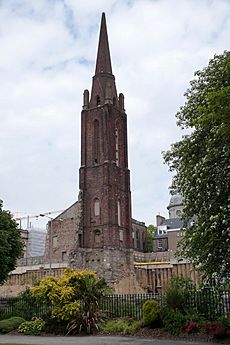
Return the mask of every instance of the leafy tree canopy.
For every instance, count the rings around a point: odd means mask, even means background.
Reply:
[[[23,251],[23,245],[20,234],[19,230],[17,228],[17,224],[13,218],[9,211],[3,210],[3,203],[0,199],[0,284],[2,284],[7,278],[9,272],[15,269],[17,260],[21,255]]]
[[[196,78],[190,82],[190,87],[185,94],[187,100],[185,104],[176,115],[178,127],[192,129],[192,133],[183,137],[182,140],[172,145],[170,151],[164,153],[165,162],[169,165],[171,171],[176,172],[172,184],[171,189],[173,193],[178,191],[184,196],[184,217],[187,222],[194,214],[198,218],[186,231],[185,236],[179,248],[179,254],[192,260],[203,272],[206,277],[225,280],[229,279],[230,269],[230,52],[226,50],[223,54],[214,56],[210,61],[207,67],[195,73]]]
[[[154,225],[150,224],[147,228],[147,252],[152,252],[153,250],[153,239],[156,228]]]

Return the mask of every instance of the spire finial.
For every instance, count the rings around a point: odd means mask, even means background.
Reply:
[[[96,65],[95,74],[96,75],[100,73],[107,73],[112,74],[112,70],[111,63],[109,47],[107,31],[105,13],[103,12],[102,14],[100,31],[98,48]]]

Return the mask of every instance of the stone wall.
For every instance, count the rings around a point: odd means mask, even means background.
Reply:
[[[79,246],[79,227],[81,215],[81,203],[79,200],[53,220],[49,222],[48,229],[48,233],[46,241],[45,258],[45,262],[53,262],[57,261],[62,262],[69,262],[69,256],[73,249]]]
[[[131,250],[127,250],[114,248],[102,248],[92,249],[80,248],[75,252],[74,252],[70,263],[71,267],[75,268],[88,269],[94,270],[99,276],[104,277],[108,284],[113,284],[118,283],[120,279],[129,275],[134,271],[133,260],[133,253]]]

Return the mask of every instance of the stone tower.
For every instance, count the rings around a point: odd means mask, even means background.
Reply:
[[[81,156],[80,179],[80,190],[82,194],[83,229],[81,241],[81,246],[85,248],[123,248],[128,249],[132,247],[131,224],[131,205],[130,182],[130,173],[128,168],[127,137],[127,117],[124,107],[124,97],[122,93],[117,96],[115,80],[112,70],[109,47],[106,24],[105,14],[102,15],[95,73],[93,78],[91,95],[88,90],[84,90],[84,97],[83,108],[81,116]]]

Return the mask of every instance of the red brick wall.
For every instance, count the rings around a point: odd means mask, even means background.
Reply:
[[[82,147],[81,152],[82,156],[80,172],[80,188],[83,193],[83,229],[84,237],[83,246],[88,248],[103,247],[115,247],[128,248],[132,246],[131,229],[131,206],[130,183],[130,175],[127,164],[127,119],[124,111],[111,104],[105,104],[102,106],[82,111]],[[98,151],[97,162],[95,162],[94,151],[95,153],[94,128],[94,122],[96,119],[99,125]],[[118,128],[119,165],[116,164],[116,149],[115,128]],[[94,201],[96,197],[100,203],[100,216],[94,216]],[[118,223],[118,199],[120,202],[120,216],[121,220],[119,227]]]

